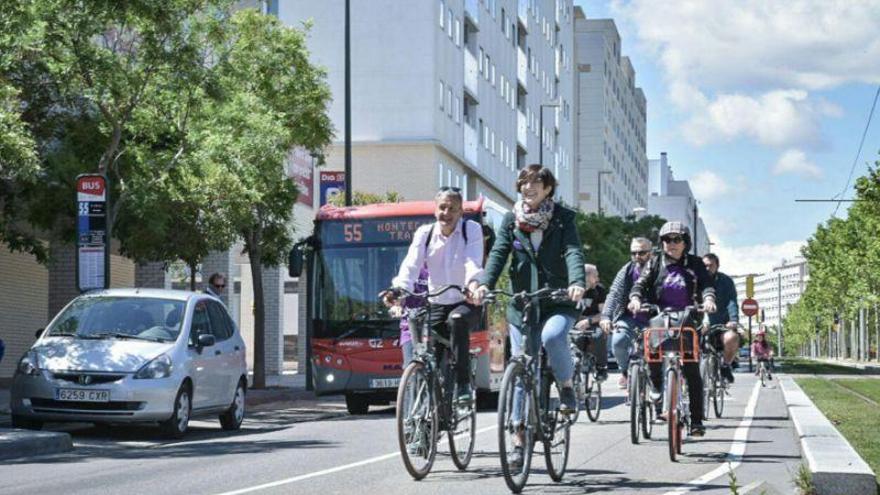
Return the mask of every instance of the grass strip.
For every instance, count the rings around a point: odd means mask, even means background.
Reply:
[[[854,391],[872,400],[876,403],[880,403],[880,380],[876,379],[835,379],[834,381],[844,387]]]
[[[864,370],[846,366],[827,363],[798,358],[786,358],[780,361],[781,365],[780,371],[791,374],[809,374],[824,375],[828,374],[847,375],[865,375],[876,374],[871,370]]]
[[[876,474],[880,473],[880,415],[877,408],[845,390],[825,378],[804,378],[796,378],[796,381],[824,414],[871,467]],[[846,384],[851,386],[856,382],[871,381],[876,383],[877,379],[848,379]]]

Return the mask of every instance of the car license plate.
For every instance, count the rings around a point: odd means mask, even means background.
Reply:
[[[399,378],[386,378],[382,379],[370,379],[370,388],[394,388],[398,387],[400,380]]]
[[[97,402],[109,402],[110,398],[110,394],[109,390],[70,389],[66,388],[56,389],[55,396],[56,400],[63,401]]]

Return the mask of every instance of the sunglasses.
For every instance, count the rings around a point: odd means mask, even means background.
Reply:
[[[455,193],[461,194],[462,190],[461,188],[457,187],[444,186],[439,188],[438,192],[446,192],[451,191]]]
[[[224,284],[220,285],[216,284],[212,285],[216,288],[221,289],[223,289],[227,286]]]
[[[641,251],[631,251],[631,256],[643,256],[651,252],[647,250],[643,250]]]
[[[682,243],[684,240],[682,236],[667,236],[662,238],[662,241],[668,243],[674,243],[672,244]]]

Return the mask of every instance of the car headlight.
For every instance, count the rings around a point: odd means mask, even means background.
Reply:
[[[21,374],[31,376],[35,376],[39,375],[39,360],[36,352],[32,351],[28,351],[20,360],[17,370]]]
[[[172,362],[169,356],[162,354],[146,364],[135,374],[134,378],[139,379],[153,379],[164,378],[170,376],[172,367]]]

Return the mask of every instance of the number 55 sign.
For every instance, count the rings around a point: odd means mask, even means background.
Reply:
[[[77,177],[76,181],[77,199],[77,246],[76,269],[77,288],[82,292],[95,289],[109,288],[109,226],[107,220],[107,207],[109,196],[107,180],[104,176],[95,174],[84,174]]]

